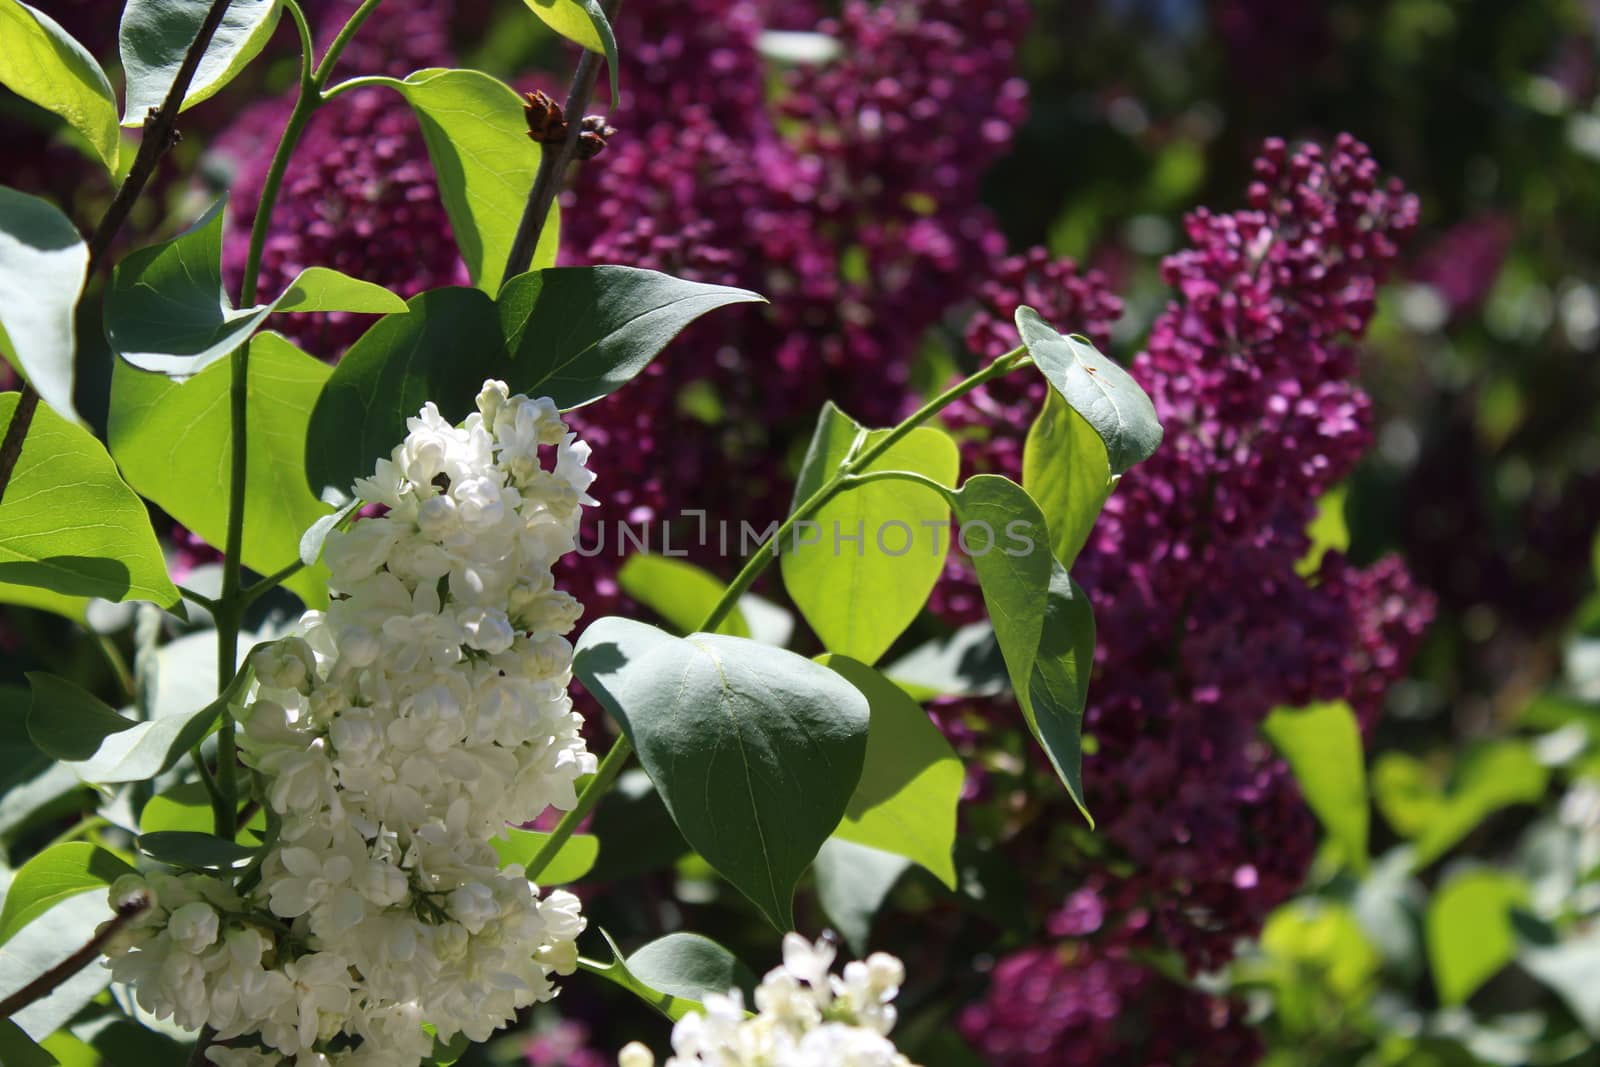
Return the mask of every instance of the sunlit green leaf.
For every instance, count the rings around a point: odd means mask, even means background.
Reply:
[[[794,602],[828,650],[870,664],[876,662],[921,611],[944,566],[950,550],[949,505],[939,492],[914,481],[876,480],[842,490],[794,530],[794,536],[779,547],[783,582]],[[830,403],[823,408],[793,494],[796,508],[838,472],[842,463],[883,439],[890,431],[868,431]],[[942,486],[952,485],[958,475],[959,455],[954,441],[942,430],[921,426],[897,442],[863,471],[903,470],[926,476]]]
[[[223,361],[182,382],[120,364],[114,368],[108,436],[112,453],[132,486],[203,540],[220,549],[226,542],[232,455],[232,431],[229,401],[232,367]],[[306,461],[306,430],[312,410],[333,369],[303,352],[276,333],[262,333],[251,339],[247,391],[247,433],[243,563],[260,574],[270,574],[299,560],[302,533],[332,509],[312,494],[301,475]],[[311,608],[326,606],[327,569],[317,564],[294,575],[285,583]]]
[[[1323,557],[1330,551],[1344,552],[1349,547],[1350,535],[1344,509],[1349,487],[1341,485],[1331,489],[1318,500],[1316,514],[1306,530],[1311,543],[1306,553],[1296,564],[1296,572],[1304,577],[1314,575],[1320,569]]]
[[[423,132],[441,194],[460,251],[473,283],[493,297],[499,290],[518,224],[540,163],[541,147],[529,138],[522,99],[513,89],[487,74],[475,70],[431,68],[415,72],[403,80],[388,78],[370,80],[396,89],[412,106]],[[559,244],[559,209],[553,205],[541,235],[534,270],[554,265]]]
[[[651,554],[637,553],[629,556],[617,575],[618,584],[627,595],[654,611],[681,633],[694,632],[719,601],[725,589],[725,584],[708,572],[684,561]],[[716,628],[716,632],[742,637],[752,636],[740,608],[735,607]]]
[[[579,881],[593,868],[600,852],[600,839],[592,834],[574,834],[568,838],[536,878],[541,887],[559,886]],[[514,863],[526,866],[551,837],[549,833],[508,827],[504,832],[504,836],[491,839],[490,843],[498,854],[502,866]]]
[[[703,1000],[712,993],[725,994],[733,989],[753,990],[756,981],[750,971],[726,949],[707,938],[689,933],[672,934],[644,946],[625,959],[610,936],[602,929],[601,934],[612,953],[612,962],[582,961],[586,969],[617,984],[675,1022],[691,1012],[703,1012]]]
[[[8,887],[0,911],[0,945],[9,941],[17,932],[67,898],[91,891],[105,891],[118,877],[132,872],[132,868],[104,848],[85,842],[68,842],[45,849],[19,868]]]
[[[106,75],[95,58],[54,20],[30,5],[13,0],[0,0],[0,40],[6,43],[0,50],[0,83],[20,96],[60,116],[86,139],[112,174],[118,173],[121,140],[114,92]]]
[[[303,272],[272,302],[235,309],[224,289],[221,262],[224,197],[215,202],[195,224],[174,238],[132,252],[117,265],[105,298],[105,333],[113,351],[135,367],[176,377],[194,376],[242,346],[275,311],[339,311],[369,313],[404,311],[400,301],[379,287],[326,268],[312,267]]]
[[[1105,445],[1092,426],[1054,389],[1047,393],[1045,406],[1027,433],[1023,462],[1023,485],[1043,513],[1048,524],[1052,553],[1069,570],[1086,542],[1114,484]]]
[[[580,640],[573,670],[583,684],[621,723],[684,837],[708,862],[756,904],[778,930],[793,930],[792,893],[798,880],[843,816],[859,779],[867,743],[869,712],[866,698],[837,673],[802,657],[745,639],[704,633],[681,639],[628,619],[607,618],[590,625]]]
[[[1517,946],[1512,911],[1527,902],[1527,886],[1517,877],[1495,870],[1477,870],[1460,873],[1437,890],[1426,915],[1426,936],[1429,962],[1440,1000],[1446,1005],[1463,1004],[1478,988],[1514,958]]]
[[[123,480],[103,445],[89,433],[42,405],[37,411],[0,509],[0,582],[41,587],[69,597],[101,597],[112,601],[147,600],[169,608],[180,598],[170,579],[145,506]],[[0,394],[0,426],[8,425],[17,404],[18,393]]]
[[[1264,721],[1262,730],[1292,767],[1307,803],[1331,836],[1341,846],[1345,859],[1359,871],[1367,869],[1369,812],[1363,749],[1359,726],[1350,707],[1342,702],[1316,704],[1300,709],[1278,708]]]
[[[606,58],[611,80],[611,95],[614,107],[619,102],[618,73],[618,48],[614,33],[599,0],[524,0],[528,7],[544,22],[559,34],[590,51],[603,54]]]
[[[959,803],[965,776],[959,758],[923,709],[880,673],[845,656],[822,656],[821,661],[844,677],[868,699],[871,721],[863,769],[844,816],[833,837],[907,857],[931,872],[952,890],[957,884],[953,856]]]

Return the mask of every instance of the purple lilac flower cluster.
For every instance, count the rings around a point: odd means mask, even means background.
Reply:
[[[997,965],[991,979],[995,988],[1007,991],[969,1008],[960,1021],[965,1032],[983,1034],[982,1050],[987,1062],[998,1066],[1047,1064],[1051,1067],[1093,1067],[1113,1063],[1160,1067],[1197,1062],[1197,1052],[1209,1063],[1232,1065],[1252,1063],[1261,1055],[1261,1041],[1230,1003],[1220,998],[1194,994],[1147,967],[1108,951],[1067,945],[1031,947],[1008,956]]]
[[[624,58],[625,106],[610,117],[622,131],[600,165],[584,169],[564,219],[564,254],[570,263],[624,262],[703,281],[749,286],[772,299],[768,307],[732,309],[696,326],[674,345],[671,368],[657,364],[623,394],[576,413],[586,441],[626,440],[612,484],[609,513],[644,523],[667,517],[667,511],[739,501],[740,514],[714,514],[762,526],[779,515],[790,485],[783,460],[828,397],[867,423],[890,421],[902,408],[919,339],[951,308],[960,305],[1004,243],[977,197],[979,177],[1006,149],[1025,109],[1025,86],[1011,73],[1028,6],[1018,0],[977,6],[942,0],[846,3],[838,17],[821,20],[789,4],[767,10],[745,0],[637,0],[624,6],[618,31],[634,44]],[[760,29],[774,23],[815,29],[836,41],[840,56],[826,65],[792,67],[769,104],[769,66],[758,50]],[[614,560],[573,561],[597,595],[589,601],[599,612],[612,609]],[[686,404],[686,381],[699,403]]]
[[[1089,1005],[1118,995],[1102,973],[1127,948],[1174,950],[1193,972],[1216,966],[1302,883],[1317,832],[1289,772],[1260,737],[1259,723],[1274,707],[1345,698],[1370,728],[1387,688],[1402,672],[1431,614],[1431,600],[1393,559],[1361,571],[1333,552],[1308,580],[1297,573],[1318,498],[1351,471],[1369,441],[1369,401],[1355,384],[1352,347],[1373,317],[1375,291],[1416,219],[1416,200],[1380,177],[1365,147],[1345,135],[1330,153],[1268,141],[1258,161],[1248,209],[1223,215],[1197,210],[1186,223],[1191,247],[1164,262],[1164,278],[1179,296],[1158,320],[1132,371],[1153,398],[1167,432],[1162,449],[1122,479],[1075,570],[1095,600],[1101,642],[1085,730],[1095,741],[1083,770],[1088,799],[1115,862],[1049,854],[1051,862],[1079,871],[1084,885],[1051,920],[1050,933],[1083,943],[1075,958],[1034,949],[1002,962],[986,999],[963,1016],[963,1033],[997,1065],[1043,1065],[1111,1036]],[[1037,409],[1038,397],[989,389],[951,414],[958,426],[991,428],[965,445],[973,466],[1018,473],[1016,434]],[[992,354],[1010,346],[1011,291],[998,287],[971,334]],[[1073,276],[1049,310],[1071,329],[1096,328],[1084,306],[1098,307],[1091,276]],[[1138,1062],[1240,1063],[1208,1038],[1173,1060],[1142,1054]],[[1220,1009],[1186,993],[1184,1012],[1208,1021]],[[957,620],[971,613],[953,593],[946,603]],[[1089,1003],[1074,991],[1096,988]]]

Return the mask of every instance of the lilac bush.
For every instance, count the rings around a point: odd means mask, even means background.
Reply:
[[[1349,474],[1370,442],[1370,403],[1354,382],[1357,340],[1372,318],[1377,288],[1416,219],[1417,203],[1394,182],[1384,184],[1364,145],[1342,136],[1331,152],[1268,141],[1256,166],[1247,209],[1219,216],[1201,208],[1187,220],[1191,247],[1166,259],[1163,276],[1177,293],[1131,368],[1157,405],[1168,434],[1162,450],[1117,487],[1077,569],[1097,601],[1099,687],[1084,722],[1097,747],[1085,760],[1085,782],[1100,837],[1117,855],[1073,860],[1054,847],[1049,862],[1084,882],[1051,921],[1051,933],[1106,946],[1077,956],[1065,947],[1045,973],[1105,965],[1095,951],[1171,949],[1192,973],[1220,966],[1304,880],[1317,836],[1292,775],[1257,732],[1274,707],[1343,699],[1369,729],[1431,616],[1431,601],[1394,559],[1361,571],[1331,551],[1309,577],[1298,572],[1319,497]],[[987,1003],[963,1016],[964,1033],[999,1063],[1051,1063],[1101,1033],[1100,1055],[1111,1055],[1124,1039],[1069,1020],[1097,1016],[1073,995],[1117,999],[1093,980],[1062,978],[1036,999],[1038,1023],[1060,1039],[1020,1047],[1016,1035],[1031,1029],[1013,974],[1035,974],[1040,957],[1032,950],[997,967]],[[953,416],[958,425],[990,430],[967,446],[974,462],[1015,476],[1021,469],[1016,436],[1043,395],[996,396],[977,392]],[[1239,1063],[1231,1051],[1196,1033],[1188,1062]],[[990,350],[1005,346],[1006,293],[974,333],[996,333]],[[1073,278],[1080,292],[1064,298],[1062,310],[1080,313],[1094,280]],[[964,621],[971,597],[950,602],[951,614]]]
[[[1369,401],[1356,384],[1356,342],[1372,320],[1377,290],[1417,219],[1416,200],[1384,181],[1363,145],[1342,136],[1329,151],[1268,142],[1242,211],[1189,216],[1189,249],[1167,258],[1162,275],[1175,294],[1131,368],[1167,427],[1166,446],[1121,482],[1073,573],[1093,594],[1100,631],[1084,776],[1097,837],[1024,826],[1006,846],[1042,868],[1035,899],[1038,942],[998,961],[987,993],[959,1016],[962,1033],[991,1063],[1244,1062],[1255,1048],[1237,1005],[1158,975],[1142,958],[1167,952],[1191,975],[1220,965],[1305,878],[1317,834],[1291,775],[1258,734],[1273,707],[1343,698],[1370,729],[1429,618],[1430,601],[1393,559],[1361,570],[1331,551],[1310,576],[1298,572],[1319,498],[1349,475],[1371,442]],[[915,407],[918,350],[930,332],[963,330],[972,355],[994,361],[1018,345],[1010,316],[1022,304],[1106,347],[1123,305],[1104,274],[1037,249],[1014,255],[978,194],[985,171],[1006,153],[1026,113],[1026,87],[1014,73],[1028,5],[919,0],[845,4],[839,14],[726,0],[634,0],[622,10],[624,101],[608,117],[623,132],[564,198],[563,263],[623,263],[766,293],[771,304],[738,308],[690,327],[668,363],[653,363],[628,390],[572,413],[571,424],[608,459],[605,516],[650,524],[697,506],[760,526],[784,513],[793,481],[789,457],[825,399],[875,426]],[[374,87],[345,94],[311,120],[263,249],[261,293],[275,297],[307,265],[330,265],[406,296],[467,280],[414,116],[399,95]],[[1004,378],[947,409],[967,470],[1021,478],[1023,436],[1049,386]],[[451,62],[449,5],[397,1],[345,57],[350,69],[395,74]],[[266,100],[244,113],[215,148],[235,171],[224,267],[239,278],[272,144],[290,103]],[[318,358],[337,359],[371,320],[333,311],[273,323]],[[760,34],[770,26],[824,33],[840,50],[835,61],[784,68],[775,91]],[[1014,706],[988,701],[943,708],[938,719],[968,749],[1020,724]],[[954,559],[931,607],[951,625],[980,618],[983,605],[969,561]],[[609,553],[563,565],[597,615],[625,607]],[[322,40],[355,8],[345,0],[311,7]],[[989,724],[974,736],[963,717]]]

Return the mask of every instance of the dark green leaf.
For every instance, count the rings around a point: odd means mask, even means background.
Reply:
[[[1031,308],[1024,306],[1016,311],[1016,323],[1023,342],[1037,366],[1057,392],[1087,421],[1103,440],[1112,475],[1118,475],[1152,455],[1162,439],[1162,430],[1151,400],[1127,372],[1099,352],[1085,337],[1060,335]]]
[[[127,0],[120,27],[120,47],[127,87],[123,126],[138,127],[145,122],[148,110],[161,105],[172,88],[185,54],[195,40],[212,0]],[[217,93],[260,52],[272,35],[282,8],[282,0],[232,0],[206,51],[182,102],[183,110]]]
[[[51,18],[30,5],[11,0],[0,0],[0,39],[6,43],[0,50],[0,84],[30,101],[58,115],[84,137],[112,174],[118,173],[121,139],[118,127],[115,96],[107,76],[92,55]]]
[[[51,1067],[59,1061],[39,1046],[10,1019],[0,1019],[0,1062],[9,1067]]]
[[[457,1032],[449,1042],[438,1041],[436,1029],[425,1023],[423,1028],[435,1037],[433,1050],[423,1060],[424,1067],[449,1067],[460,1059],[472,1043],[465,1033]]]
[[[8,886],[0,913],[0,944],[4,944],[30,923],[67,898],[91,891],[104,891],[119,877],[132,872],[132,868],[104,848],[85,842],[70,842],[50,847],[33,857],[18,870]]]
[[[998,475],[979,475],[969,479],[952,499],[958,522],[967,532],[968,548],[1011,681],[1027,723],[1080,809],[1088,817],[1081,785],[1081,730],[1094,644],[1093,615],[1086,596],[1049,552],[1046,540],[1047,525],[1038,507],[1021,487]]]
[[[920,613],[943,568],[950,548],[949,503],[938,491],[912,480],[876,480],[842,490],[796,529],[794,538],[780,547],[782,577],[792,599],[828,650],[873,664]],[[824,407],[796,485],[793,504],[797,509],[837,472],[843,462],[885,437],[890,431],[868,431],[830,403]],[[953,484],[959,472],[959,453],[953,440],[941,430],[919,426],[861,472],[903,470],[923,475],[944,486]]]
[[[499,297],[500,322],[514,364],[506,378],[513,388],[533,395],[548,395],[563,409],[578,407],[608,395],[639,373],[681,330],[706,313],[733,304],[765,301],[760,295],[743,289],[692,282],[649,270],[604,265],[593,267],[552,268],[521,275],[506,284]]]
[[[431,399],[450,420],[466,418],[486,377],[499,377],[515,391],[552,397],[563,408],[599,399],[634,376],[689,322],[718,306],[761,299],[746,291],[683,281],[650,271],[604,266],[588,268],[553,268],[517,277],[503,288],[497,307],[481,290],[448,287],[423,293],[408,302],[409,314],[381,319],[345,354],[318,401],[308,432],[307,475],[312,488],[332,487],[344,491],[405,437],[405,420]]]
[[[835,837],[825,842],[815,861],[814,868],[819,904],[847,945],[859,956],[867,951],[872,922],[890,892],[912,864],[905,856]]]
[[[760,908],[779,930],[793,930],[792,895],[796,883],[845,812],[861,772],[870,720],[866,699],[838,674],[799,656],[745,639],[699,633],[683,640],[631,620],[608,618],[590,625],[580,640],[574,671],[585,686],[620,721],[688,843]]]
[[[239,866],[254,857],[255,849],[203,832],[172,830],[141,834],[138,839],[138,846],[141,852],[163,863],[184,868],[221,870]]]
[[[1343,851],[1344,859],[1360,873],[1367,868],[1369,811],[1363,749],[1359,726],[1350,707],[1342,702],[1315,704],[1302,709],[1278,708],[1263,722],[1262,730],[1291,766],[1308,805]]]
[[[79,421],[72,402],[76,344],[74,315],[88,269],[88,248],[69,219],[48,202],[0,186],[0,350],[54,411],[70,420]],[[4,24],[7,0],[0,0],[0,25]]]
[[[174,375],[195,373],[239,347],[264,320],[270,309],[264,306],[241,310],[233,309],[224,290],[221,269],[221,240],[226,197],[217,200],[195,224],[174,238],[130,253],[116,266],[105,297],[105,327],[111,349],[139,368]]]
[[[869,700],[871,724],[862,772],[845,814],[833,837],[906,857],[930,871],[952,890],[956,887],[956,871],[952,855],[964,773],[959,758],[923,709],[880,673],[846,656],[824,656],[820,660],[847,680]]]
[[[1104,443],[1093,427],[1054,390],[1047,392],[1044,408],[1031,427],[1026,440],[1023,463],[1023,485],[1036,502],[1048,523],[1052,553],[1069,570],[1088,538],[1114,484]]]
[[[630,556],[617,574],[617,581],[627,595],[654,611],[682,634],[695,631],[721,598],[725,587],[719,579],[702,569],[684,561],[639,552]],[[741,612],[736,606],[717,628],[716,632],[742,637],[752,636]]]
[[[348,493],[356,478],[370,475],[377,459],[386,457],[406,436],[405,421],[432,399],[448,419],[459,420],[468,414],[486,376],[510,372],[492,301],[480,290],[451,286],[422,293],[408,301],[408,313],[380,318],[346,353],[318,397],[307,428],[306,467],[309,486],[318,493],[326,486]]]
[[[30,735],[44,748],[46,740],[57,749],[58,758],[69,759],[71,768],[86,782],[106,784],[147,780],[168,770],[213,729],[224,707],[236,700],[253,678],[253,671],[241,669],[227,690],[206,706],[192,712],[167,714],[145,721],[134,721],[112,712],[110,719],[104,714],[110,710],[79,689],[80,697],[69,693],[71,684],[47,675],[35,674],[28,676],[34,690],[29,715]],[[60,740],[71,731],[79,731],[84,739],[65,744]]]
[[[26,675],[31,689],[31,704],[27,718],[29,735],[40,750],[59,760],[81,761],[93,756],[107,736],[133,728],[138,722],[121,715],[92,694],[68,680],[42,672],[31,672]]]
[[[539,875],[537,880],[539,885],[546,888],[564,885],[581,880],[594,866],[600,852],[600,842],[597,836],[589,834],[573,834],[561,847]],[[492,838],[490,842],[498,855],[502,866],[514,863],[526,866],[551,837],[549,833],[507,827],[504,837]]]
[[[1028,701],[1023,704],[1024,713],[1051,762],[1085,817],[1094,825],[1083,798],[1081,779],[1081,732],[1093,662],[1096,634],[1095,620],[1088,596],[1059,563],[1053,561],[1040,646],[1032,667]]]
[[[112,601],[147,600],[171,608],[180,599],[167,574],[165,563],[145,506],[121,478],[107,450],[89,432],[70,423],[46,406],[38,410],[0,509],[0,582],[40,587],[71,597],[101,597]],[[18,393],[0,394],[0,425],[8,425],[17,404]]]
[[[221,549],[226,541],[232,447],[229,401],[231,366],[219,362],[182,383],[121,364],[114,369],[108,436],[112,454],[133,487],[206,542]],[[330,511],[296,474],[305,466],[306,429],[311,412],[332,369],[273,332],[251,338],[247,401],[248,429],[243,562],[258,573],[271,574],[299,559],[302,534]],[[286,584],[311,608],[325,607],[327,569],[314,565],[292,576]]]
[[[281,296],[268,303],[236,310],[224,290],[221,263],[221,241],[226,200],[223,196],[195,224],[173,239],[131,252],[116,266],[105,298],[105,330],[111,349],[136,368],[177,377],[194,376],[243,345],[275,311],[345,311],[363,314],[402,309],[398,298],[377,286],[344,275],[328,268],[312,267],[297,277]]]

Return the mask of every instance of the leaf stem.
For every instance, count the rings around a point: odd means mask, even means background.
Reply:
[[[284,581],[304,568],[304,561],[296,560],[273,574],[259,579],[242,590],[241,597],[243,604],[247,605],[281,585]]]
[[[244,609],[251,599],[242,587],[242,546],[248,470],[248,395],[249,343],[231,353],[230,404],[231,465],[222,590],[213,612],[218,629],[217,674],[219,695],[232,683],[237,667],[237,642]],[[253,224],[241,288],[240,306],[253,306],[257,296],[262,255],[272,215],[293,151],[316,109],[323,103],[321,92],[344,48],[382,0],[364,0],[343,26],[320,61],[312,68],[311,38],[302,13],[294,17],[302,42],[301,82],[297,99],[271,162]],[[231,841],[236,833],[237,791],[236,725],[230,712],[224,711],[218,733],[218,785],[222,803],[216,806],[216,835]]]
[[[176,142],[176,121],[183,101],[207,49],[232,0],[213,0],[162,104],[149,115],[134,163],[88,241],[89,261],[87,274],[91,274],[125,222],[135,202],[153,174],[160,159]],[[30,383],[25,383],[0,446],[0,502],[3,498],[41,399]]]
[[[175,586],[183,597],[215,614],[218,604],[217,600],[189,588],[181,584]]]
[[[97,632],[95,636],[95,642],[108,666],[115,677],[123,699],[130,702],[137,698],[137,685],[125,659],[111,635]]]
[[[919,426],[968,393],[1031,362],[1024,348],[1019,347],[928,401],[880,439],[847,459],[833,476],[793,511],[773,535],[770,552],[763,548],[750,557],[697,629],[705,633],[715,630],[778,554],[783,539],[796,525],[822,508],[833,496],[859,479],[871,479],[861,472]],[[617,778],[633,752],[632,744],[624,733],[617,738],[594,777],[579,796],[576,808],[566,813],[526,869],[529,880],[534,880]],[[948,495],[950,489],[928,479],[943,494]],[[903,477],[906,472],[872,472]]]
[[[599,766],[594,776],[581,793],[574,808],[564,814],[549,837],[525,867],[528,880],[535,881],[576,829],[579,823],[591,812],[603,795],[607,792],[627,763],[633,751],[631,743],[625,734],[619,734]]]
[[[542,145],[540,163],[501,279],[502,283],[529,270],[537,253],[544,226],[567,170],[576,157],[585,114],[589,106],[600,69],[606,59],[600,54],[585,49],[577,65],[564,106],[567,131],[565,138],[559,146]],[[621,0],[613,0],[607,7],[607,19],[614,18]]]

